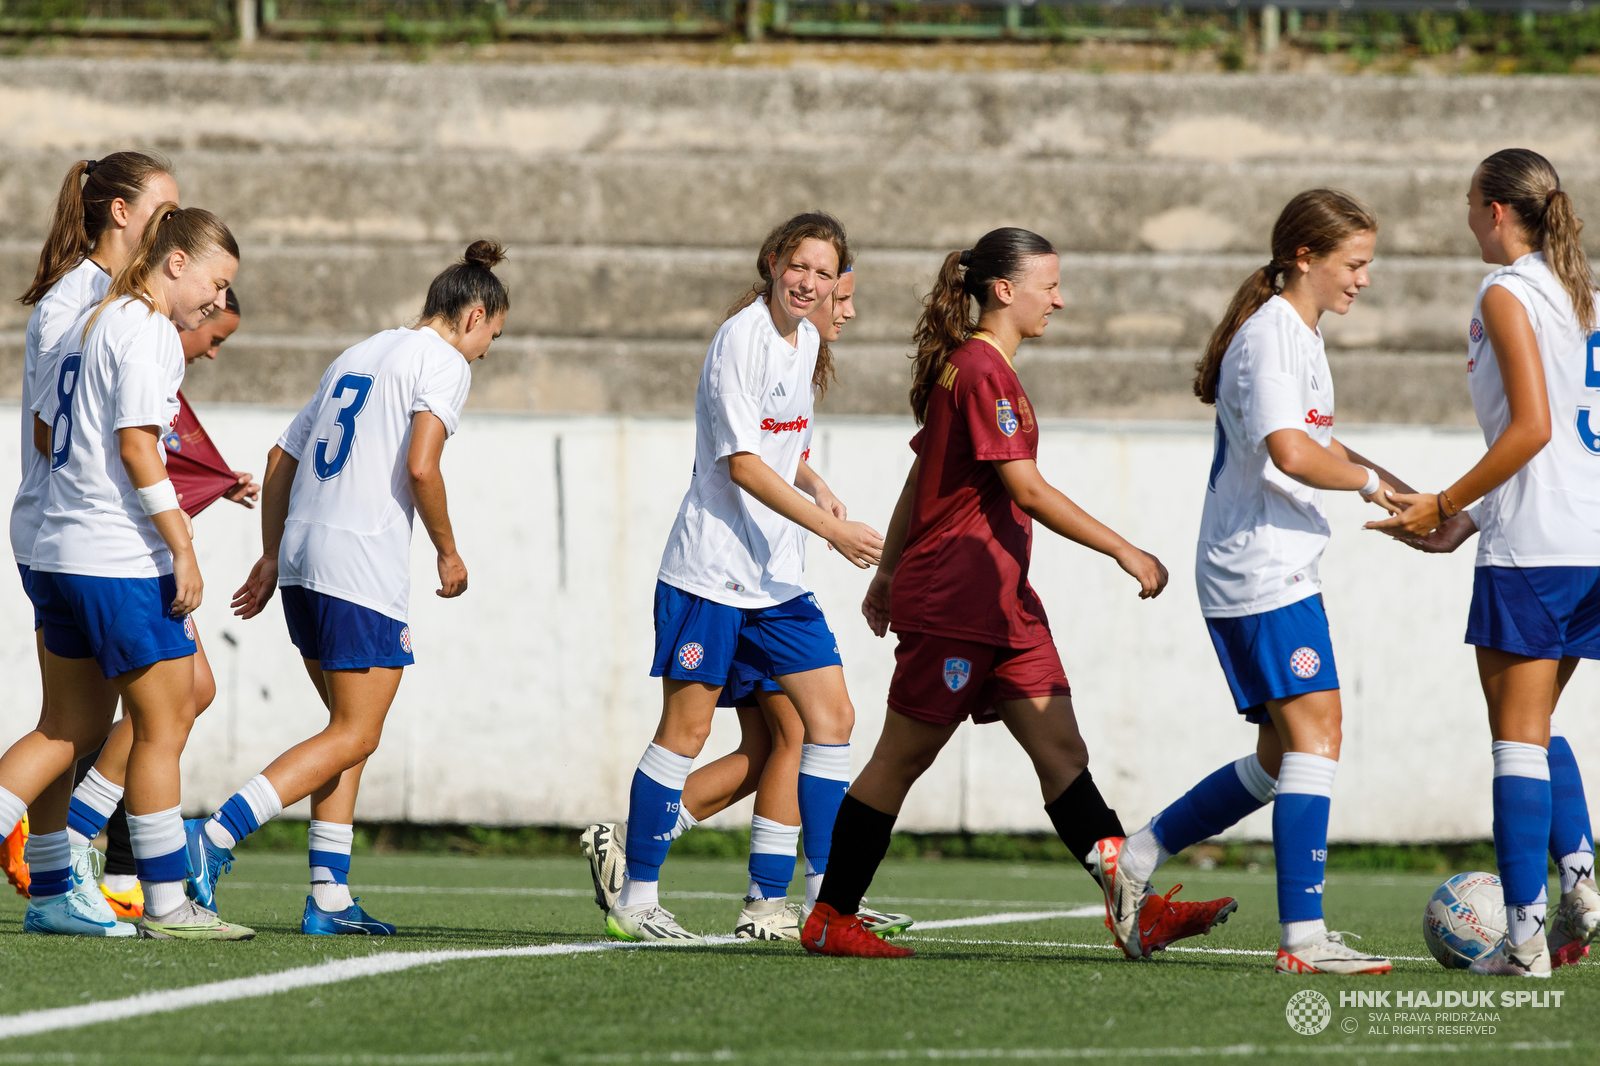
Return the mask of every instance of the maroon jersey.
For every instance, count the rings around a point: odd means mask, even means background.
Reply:
[[[167,471],[180,500],[182,508],[193,517],[238,484],[237,478],[225,462],[180,391],[178,395],[180,410],[174,426],[164,438]]]
[[[954,352],[930,393],[924,426],[910,444],[921,459],[908,532],[891,587],[891,628],[898,632],[918,632],[1013,648],[1031,648],[1051,639],[1044,609],[1028,580],[1032,533],[1032,520],[1013,502],[992,464],[995,460],[1037,459],[1038,427],[1020,381],[1003,355],[979,335]]]

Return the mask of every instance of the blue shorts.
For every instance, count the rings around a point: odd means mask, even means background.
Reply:
[[[1270,720],[1265,707],[1266,701],[1340,688],[1325,609],[1320,594],[1269,612],[1236,618],[1206,618],[1208,629],[1238,710],[1251,723],[1264,724]]]
[[[19,572],[24,590],[34,609],[34,627],[35,631],[41,628],[42,622],[40,607],[49,593],[50,574],[34,571],[26,564],[18,564]]]
[[[356,670],[374,667],[406,667],[414,664],[408,625],[366,607],[296,585],[285,585],[280,588],[284,614],[292,641],[305,659],[317,661],[323,671]]]
[[[737,688],[756,685],[765,679],[842,664],[836,640],[812,594],[806,594],[769,608],[744,609],[718,603],[658,581],[654,609],[656,647],[650,675]]]
[[[754,683],[743,682],[734,676],[724,687],[718,698],[717,708],[758,707],[757,692],[781,694],[783,689],[776,682],[769,678],[764,678]]]
[[[173,575],[143,578],[109,578],[60,573],[41,574],[33,571],[33,579],[48,578],[34,586],[42,594],[39,606],[45,648],[54,655],[72,659],[94,658],[107,680],[160,661],[192,656],[196,650],[193,623],[189,617],[173,618],[169,608],[177,593]]]
[[[1600,660],[1600,567],[1553,566],[1528,568],[1481,566],[1476,568],[1465,643],[1537,659],[1558,659],[1568,656]]]

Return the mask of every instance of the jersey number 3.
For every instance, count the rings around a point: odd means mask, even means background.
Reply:
[[[1600,435],[1591,424],[1591,409],[1586,406],[1578,406],[1576,417],[1576,429],[1580,442],[1589,453],[1600,456]],[[1600,331],[1596,331],[1589,336],[1586,347],[1585,387],[1589,389],[1600,389]]]
[[[340,433],[336,450],[330,459],[329,452],[330,439],[321,437],[317,440],[314,455],[315,475],[321,480],[327,481],[337,476],[347,463],[353,447],[355,431],[355,420],[365,406],[374,382],[372,376],[356,374],[345,374],[337,382],[330,398],[346,400],[335,418]]]
[[[57,389],[58,410],[51,428],[51,470],[57,470],[66,465],[71,448],[73,424],[72,397],[78,380],[82,356],[74,354],[65,357],[62,361],[58,376]]]

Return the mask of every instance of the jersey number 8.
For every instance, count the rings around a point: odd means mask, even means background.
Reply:
[[[57,389],[58,410],[51,428],[51,470],[56,470],[66,465],[71,446],[73,425],[72,398],[78,379],[82,355],[74,354],[63,358],[58,376]]]
[[[1600,389],[1600,331],[1596,331],[1589,336],[1587,344],[1584,387],[1591,389]],[[1600,455],[1600,434],[1591,426],[1590,408],[1586,406],[1578,406],[1576,418],[1576,429],[1580,442],[1590,454]]]
[[[328,438],[318,438],[314,454],[314,467],[316,475],[320,480],[327,481],[338,475],[349,459],[354,442],[355,420],[364,408],[375,380],[369,375],[347,374],[338,379],[331,398],[347,398],[347,402],[339,410],[335,420],[340,432],[336,453],[329,459],[328,452],[330,442]]]

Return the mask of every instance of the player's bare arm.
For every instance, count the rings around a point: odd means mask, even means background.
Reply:
[[[261,493],[263,553],[254,565],[245,583],[234,593],[231,603],[235,615],[245,619],[252,618],[265,608],[277,589],[279,552],[288,512],[291,489],[298,469],[298,461],[277,445],[270,450]]]
[[[733,482],[775,512],[826,540],[847,559],[862,569],[878,564],[883,546],[883,537],[864,523],[843,520],[823,510],[804,497],[755,453],[741,452],[729,456],[730,477]]]
[[[1282,473],[1312,488],[1331,490],[1361,491],[1367,487],[1373,471],[1378,474],[1379,484],[1372,494],[1363,493],[1363,499],[1382,506],[1391,511],[1398,509],[1385,498],[1386,491],[1397,486],[1385,477],[1385,473],[1368,463],[1349,458],[1350,452],[1335,441],[1325,448],[1300,429],[1281,429],[1267,435],[1266,440],[1268,451],[1273,463]]]
[[[894,509],[877,571],[874,575],[862,604],[862,612],[874,634],[880,638],[886,635],[890,619],[890,593],[894,572],[905,544],[915,499],[915,488],[920,469],[920,456],[913,464]]]
[[[467,589],[467,570],[458,553],[448,513],[445,486],[439,464],[447,434],[443,422],[431,412],[421,411],[413,417],[411,440],[407,460],[408,476],[417,511],[437,552],[437,563],[441,586],[435,593],[442,598],[452,598],[460,595]]]
[[[177,588],[176,596],[170,607],[173,616],[180,617],[192,613],[202,603],[203,583],[193,547],[193,532],[187,514],[180,508],[172,508],[149,517],[173,556],[173,574]],[[139,426],[117,430],[121,460],[135,489],[151,487],[169,479],[160,454],[160,431],[158,426]]]
[[[1167,571],[1155,556],[1138,548],[1084,511],[1042,477],[1035,461],[1028,459],[996,461],[994,465],[1003,484],[1020,509],[1058,535],[1111,557],[1141,584],[1140,599],[1153,598],[1161,593],[1168,581]]]
[[[847,508],[831,491],[824,481],[803,459],[798,466],[794,484],[802,492],[811,496],[817,505],[841,520],[847,519]]]

